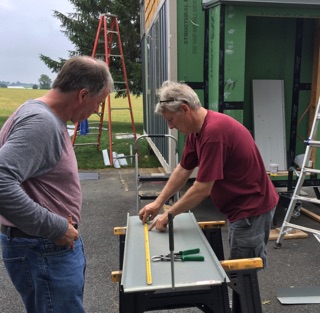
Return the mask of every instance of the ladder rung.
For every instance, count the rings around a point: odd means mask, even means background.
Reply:
[[[111,33],[119,34],[118,33],[120,32],[116,31],[113,31],[109,30],[106,32]]]
[[[122,58],[122,56],[120,55],[109,54],[108,57],[118,57]]]
[[[320,141],[311,140],[307,140],[306,142],[305,140],[306,145],[313,147],[320,147]]]
[[[294,199],[303,201],[310,202],[317,204],[320,204],[320,199],[308,197],[300,196],[296,195],[294,198]]]
[[[129,108],[123,107],[121,108],[111,108],[111,110],[132,110]]]
[[[303,231],[309,232],[317,234],[320,234],[320,230],[318,230],[302,226],[299,225],[286,222],[283,222],[283,226],[292,228],[299,229]]]
[[[303,171],[307,173],[320,174],[320,170],[316,169],[308,168],[304,168]]]
[[[124,84],[127,82],[123,81],[114,81],[114,84]]]
[[[96,146],[100,144],[97,142],[95,143],[78,143],[73,145],[76,146],[80,146],[91,145],[95,145]]]

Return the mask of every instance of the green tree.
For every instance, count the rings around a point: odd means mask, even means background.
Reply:
[[[32,89],[38,89],[38,85],[37,84],[33,84]]]
[[[76,13],[69,13],[65,15],[55,10],[53,16],[61,21],[62,32],[68,37],[75,47],[75,51],[69,51],[69,56],[80,55],[92,55],[93,47],[98,27],[99,19],[101,13],[108,13],[116,15],[118,20],[123,51],[130,92],[136,95],[140,95],[142,91],[142,69],[141,64],[140,29],[139,0],[77,0],[69,0],[74,6]],[[110,59],[110,69],[115,81],[124,81],[120,57]],[[47,56],[41,54],[40,59],[54,72],[58,72],[65,61],[65,59],[54,60]],[[111,53],[119,55],[118,48],[119,50],[117,39],[115,34]],[[103,44],[98,45],[96,56],[104,54]],[[118,95],[126,95],[119,90]],[[122,88],[124,86],[115,86]]]
[[[50,78],[48,78],[50,77],[44,74],[42,74],[39,79],[38,82],[39,80],[39,88],[42,89],[50,89],[51,87],[51,82],[52,82]]]

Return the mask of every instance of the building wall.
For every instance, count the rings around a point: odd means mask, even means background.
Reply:
[[[306,85],[305,89],[300,90],[298,98],[300,117],[309,104],[311,91],[314,39],[314,24],[320,17],[320,9],[300,6],[260,5],[216,5],[207,10],[203,10],[200,0],[172,0],[162,1],[151,0],[144,2],[145,18],[145,35],[146,85],[145,96],[147,100],[145,105],[146,115],[146,132],[159,131],[164,132],[168,131],[166,125],[159,119],[152,117],[154,105],[157,101],[156,89],[160,87],[163,80],[169,79],[187,82],[196,91],[204,107],[217,111],[221,111],[221,104],[228,103],[235,103],[239,105],[233,108],[225,106],[223,112],[234,117],[246,126],[249,130],[253,131],[253,116],[252,89],[251,84],[253,79],[279,79],[284,80],[285,90],[285,116],[287,145],[290,137],[291,123],[291,114],[294,80],[294,64],[295,60],[297,21],[303,20],[301,67],[300,83]],[[298,133],[305,138],[308,132],[308,115],[299,123]],[[297,154],[304,152],[305,146],[302,140],[297,140]],[[181,155],[184,140],[184,136],[179,136],[179,150]],[[153,54],[147,51],[153,45],[155,49]],[[166,158],[165,153],[161,155]]]

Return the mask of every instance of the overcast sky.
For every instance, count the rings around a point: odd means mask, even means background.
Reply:
[[[73,45],[61,31],[60,26],[60,21],[53,17],[53,9],[63,13],[70,13],[75,12],[71,3],[67,0],[0,0],[0,81],[31,83],[37,84],[41,74],[47,74],[53,81],[56,76],[39,58],[39,54],[43,54],[53,59],[58,61],[59,57],[68,58],[68,50],[73,50]]]

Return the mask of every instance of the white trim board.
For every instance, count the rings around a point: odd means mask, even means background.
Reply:
[[[252,80],[253,100],[254,130],[254,138],[262,156],[266,170],[269,171],[271,162],[272,163],[278,164],[278,170],[287,170],[286,150],[285,127],[284,98],[284,84],[283,80]]]

